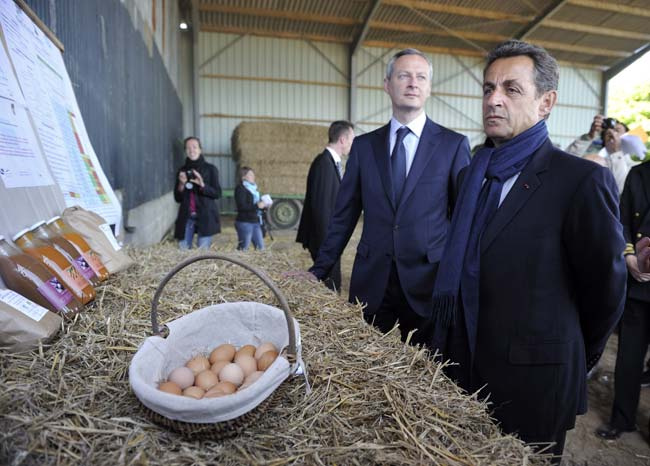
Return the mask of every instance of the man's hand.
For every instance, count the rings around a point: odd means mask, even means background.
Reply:
[[[596,115],[594,118],[588,134],[590,138],[590,139],[594,139],[601,133],[602,129],[602,125],[604,117],[603,115]]]
[[[630,273],[635,280],[642,283],[649,282],[650,280],[650,273],[642,273],[639,267],[639,263],[636,256],[630,254],[625,256],[627,268]],[[650,257],[646,259],[650,260]]]
[[[636,252],[637,266],[640,273],[650,274],[650,237],[644,237],[637,242],[635,246]]]

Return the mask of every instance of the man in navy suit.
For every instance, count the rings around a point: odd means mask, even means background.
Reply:
[[[545,125],[557,98],[558,63],[543,49],[514,39],[499,45],[489,53],[484,73],[483,96],[483,124],[488,140],[460,176],[460,189],[434,292],[434,336],[446,335],[431,345],[444,350],[443,356],[457,363],[446,370],[467,391],[489,397],[494,416],[505,433],[514,433],[528,443],[554,442],[555,462],[560,462],[566,431],[574,427],[576,415],[587,410],[586,373],[597,362],[611,332],[621,316],[625,295],[626,269],[622,254],[625,246],[619,216],[617,187],[610,171],[554,148]]]
[[[342,175],[342,157],[348,156],[354,137],[354,126],[348,121],[341,120],[331,123],[328,132],[328,144],[324,151],[315,158],[310,167],[307,180],[305,198],[296,240],[309,250],[312,260],[316,260],[321,245],[325,238],[328,225],[333,213]],[[341,285],[340,259],[331,269],[324,282],[329,288],[340,293]]]
[[[435,123],[426,117],[424,106],[431,92],[432,64],[425,55],[415,49],[406,49],[393,56],[387,66],[383,87],[391,99],[393,116],[388,124],[374,131],[355,138],[338,195],[333,217],[315,263],[310,270],[321,281],[338,261],[363,211],[363,229],[352,272],[349,297],[350,301],[364,303],[364,318],[386,333],[399,321],[402,338],[405,342],[409,332],[418,329],[411,338],[410,343],[428,343],[428,325],[431,315],[432,291],[438,265],[449,227],[453,193],[458,172],[469,163],[469,146],[467,138]]]

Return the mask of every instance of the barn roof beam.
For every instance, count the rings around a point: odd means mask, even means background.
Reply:
[[[548,18],[552,16],[564,6],[567,2],[567,0],[555,0],[545,9],[541,13],[535,17],[533,21],[524,27],[515,37],[521,40],[525,40]]]
[[[369,30],[371,20],[379,8],[382,0],[375,0],[368,12],[363,22],[362,28],[359,33],[354,39],[351,48],[351,55],[355,55],[363,42]]]

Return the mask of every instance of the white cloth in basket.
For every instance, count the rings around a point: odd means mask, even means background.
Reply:
[[[129,370],[130,384],[136,396],[146,407],[172,420],[194,423],[211,423],[227,421],[238,417],[253,409],[263,401],[290,375],[296,372],[297,366],[292,367],[285,357],[279,356],[257,381],[245,389],[228,396],[198,400],[186,397],[164,393],[156,388],[174,368],[182,366],[193,357],[199,354],[207,356],[218,344],[229,343],[238,348],[249,343],[258,346],[264,342],[271,342],[279,349],[287,347],[289,342],[289,333],[284,312],[278,308],[255,302],[236,302],[215,305],[200,309],[166,324],[170,331],[166,339],[156,336],[147,338],[132,359]],[[297,361],[302,361],[300,355],[300,333],[298,323],[294,318],[296,342]]]

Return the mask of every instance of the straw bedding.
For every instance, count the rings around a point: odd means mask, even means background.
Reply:
[[[328,136],[328,127],[321,125],[311,125],[295,123],[267,122],[242,122],[234,129],[232,137],[232,153],[239,166],[250,166],[256,172],[256,182],[264,192],[284,194],[304,194],[307,175],[311,162],[323,149],[327,142]]]
[[[489,464],[509,465],[546,464],[546,460],[532,454],[530,449],[513,437],[503,436],[489,418],[483,403],[460,392],[441,372],[440,365],[431,361],[425,351],[402,344],[396,331],[384,336],[361,321],[361,306],[353,306],[315,282],[284,275],[286,271],[302,269],[305,253],[298,250],[270,250],[238,256],[267,271],[285,294],[301,328],[304,358],[309,370],[313,393],[305,395],[304,379],[297,377],[286,381],[275,394],[274,403],[243,434],[228,440],[190,441],[151,422],[129,388],[127,376],[130,359],[140,343],[150,334],[150,301],[156,287],[167,271],[192,252],[178,252],[173,244],[166,244],[129,252],[138,265],[113,277],[98,289],[97,302],[64,328],[59,340],[39,351],[18,355],[0,352],[0,464],[81,464],[104,465],[129,464],[439,464],[460,465]],[[160,303],[160,322],[165,322],[208,304],[246,300],[275,304],[271,292],[249,272],[222,262],[200,262],[179,273],[166,287]]]

